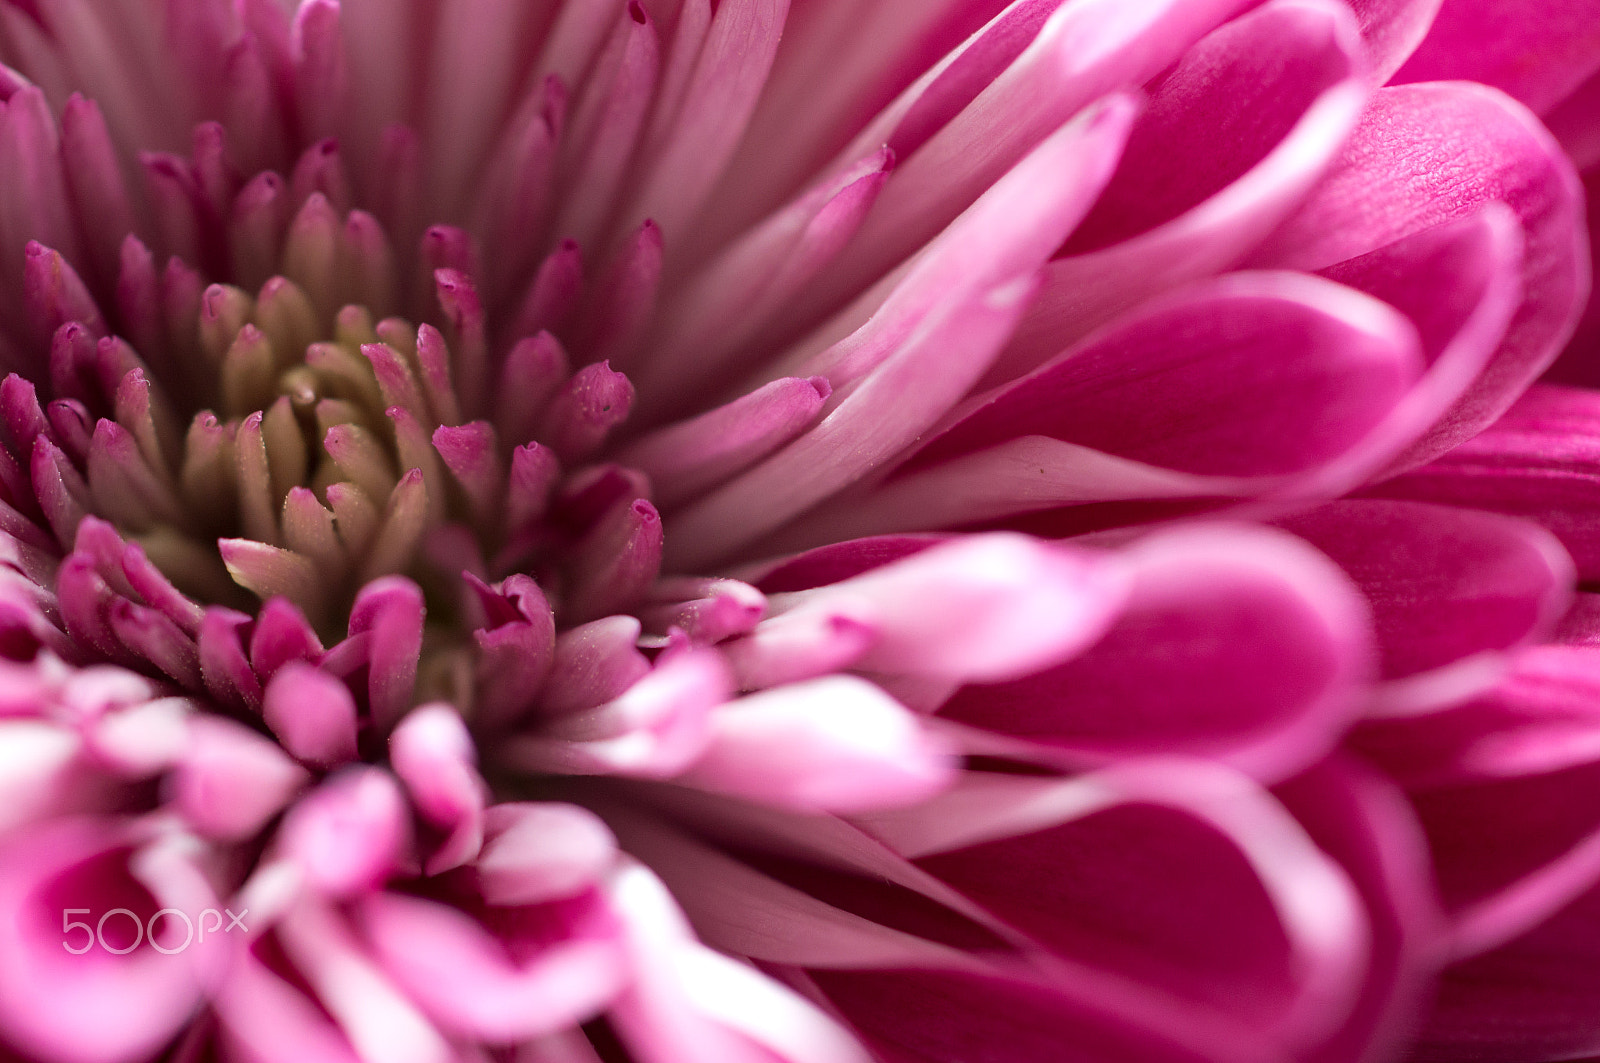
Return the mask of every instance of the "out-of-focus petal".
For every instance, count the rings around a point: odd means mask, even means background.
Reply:
[[[1476,81],[1499,88],[1540,113],[1565,97],[1600,66],[1600,5],[1591,0],[1549,0],[1534,11],[1524,11],[1496,0],[1450,0],[1442,6],[1425,39],[1394,78],[1395,84],[1459,79]]]

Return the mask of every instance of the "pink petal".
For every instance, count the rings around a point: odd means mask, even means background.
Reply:
[[[529,914],[530,921],[546,921],[544,945],[526,957],[516,957],[488,931],[460,911],[438,903],[391,893],[377,893],[363,900],[359,914],[366,935],[385,971],[448,1033],[493,1042],[513,1042],[549,1033],[594,1017],[623,984],[625,968],[608,914],[592,905],[574,901],[566,910]]]
[[[65,941],[75,950],[87,943],[83,929],[62,933],[65,921],[88,922],[91,934],[109,910],[126,909],[142,923],[168,903],[193,912],[197,895],[138,879],[129,864],[133,840],[112,821],[62,819],[37,829],[9,836],[0,848],[0,1026],[7,1041],[31,1055],[65,1063],[113,1063],[150,1057],[188,1021],[201,1000],[195,950],[166,956],[145,945],[118,956],[95,943],[78,955],[62,946]],[[120,950],[133,940],[129,917],[116,915],[104,922],[106,940]]]
[[[1443,5],[1425,40],[1394,79],[1397,84],[1461,79],[1482,82],[1503,90],[1539,113],[1563,98],[1600,66],[1600,5],[1591,0],[1556,0],[1542,4],[1533,18],[1491,0],[1452,0]]]
[[[1342,5],[1278,0],[1224,26],[1199,42],[1155,89],[1149,109],[1133,129],[1123,158],[1105,193],[1050,267],[1040,299],[987,379],[996,383],[1033,367],[1125,309],[1162,290],[1232,268],[1297,205],[1332,162],[1354,124],[1367,91],[1357,27]]]
[[[1465,705],[1408,719],[1374,721],[1356,733],[1354,746],[1404,784],[1426,830],[1442,897],[1452,918],[1451,950],[1457,957],[1485,951],[1527,932],[1600,881],[1600,821],[1593,814],[1600,775],[1600,722],[1593,708],[1600,683],[1600,653],[1589,647],[1543,646],[1519,652],[1506,676],[1485,694]]]
[[[292,662],[278,671],[266,687],[262,710],[265,721],[287,750],[298,759],[321,768],[330,768],[357,759],[357,706],[346,685],[335,676],[300,662]]]
[[[712,650],[688,650],[663,658],[658,665],[611,702],[556,718],[545,725],[545,733],[510,739],[505,746],[506,761],[531,770],[571,774],[614,774],[651,778],[668,778],[681,773],[703,753],[710,739],[709,713],[728,698],[730,679],[719,655]]]
[[[925,731],[920,720],[874,685],[850,676],[835,676],[764,691],[720,706],[712,715],[710,745],[680,782],[690,785],[802,810],[843,814],[873,808],[913,804],[942,789],[952,777],[954,761],[946,747]]]
[[[188,824],[203,835],[227,841],[244,840],[256,834],[306,786],[310,775],[283,755],[278,746],[245,727],[221,718],[199,717],[188,724],[189,748],[169,782],[173,798]]]
[[[672,567],[702,565],[756,537],[856,479],[898,451],[934,423],[981,374],[1015,324],[1034,288],[1033,273],[1081,216],[1108,169],[1106,153],[1119,142],[1131,115],[1131,103],[1116,97],[1055,133],[1000,181],[946,231],[867,324],[816,359],[806,373],[826,375],[835,389],[831,412],[816,427],[773,456],[677,515],[667,543]]]
[[[1526,234],[1521,305],[1487,370],[1449,414],[1449,431],[1436,441],[1441,449],[1467,438],[1495,419],[1558,354],[1581,312],[1588,271],[1580,217],[1582,189],[1558,145],[1526,110],[1493,90],[1461,83],[1396,86],[1378,90],[1326,181],[1253,258],[1257,264],[1321,270],[1427,228],[1477,211],[1485,201],[1503,200],[1517,212]]]
[[[1423,368],[1414,330],[1389,307],[1355,291],[1298,273],[1237,273],[1193,286],[1148,306],[1069,350],[1028,376],[966,405],[893,477],[804,519],[777,541],[780,546],[806,546],[819,538],[941,526],[1070,504],[1114,499],[1204,496],[1321,490],[1324,481],[1347,482],[1398,448],[1389,421]]]
[[[616,840],[601,819],[587,810],[574,805],[545,802],[495,804],[485,812],[485,845],[472,866],[486,903],[498,906],[530,905],[572,897],[593,885],[617,858]]]
[[[1140,541],[1124,555],[1133,579],[1127,603],[1105,635],[1073,660],[1001,686],[967,686],[939,711],[942,717],[1023,740],[1024,747],[1065,766],[1092,764],[1138,754],[1187,753],[1217,759],[1270,781],[1289,776],[1324,756],[1363,707],[1364,682],[1373,664],[1366,606],[1347,579],[1325,559],[1290,538],[1243,528],[1180,530]]]
[[[856,667],[884,672],[911,672],[969,681],[1012,679],[1071,656],[1099,637],[1120,609],[1126,593],[1126,576],[1109,557],[1050,545],[1008,532],[959,538],[851,579],[772,601],[774,617],[756,628],[797,625],[803,618],[823,618],[843,612],[876,633],[867,652],[854,662]]]
[[[1535,525],[1501,516],[1411,502],[1353,501],[1333,503],[1280,523],[1329,555],[1353,578],[1372,604],[1384,679],[1412,678],[1448,666],[1469,668],[1497,652],[1539,639],[1552,630],[1572,599],[1572,564],[1555,539]]]
[[[298,864],[312,886],[337,898],[379,887],[396,870],[408,840],[409,828],[405,800],[392,776],[380,769],[364,765],[352,767],[325,782],[291,809],[279,833],[284,854]]]
[[[690,1058],[732,1063],[866,1063],[867,1056],[843,1028],[820,1009],[751,968],[698,944],[690,937],[673,900],[660,881],[638,865],[625,869],[611,887],[611,898],[622,916],[635,978],[613,1008],[609,1016],[638,1063],[677,1063]]]
[[[434,703],[412,710],[389,737],[390,764],[406,788],[413,806],[424,820],[448,834],[427,858],[422,869],[430,876],[460,866],[476,857],[483,841],[486,786],[475,768],[476,749],[456,708],[444,703]]]

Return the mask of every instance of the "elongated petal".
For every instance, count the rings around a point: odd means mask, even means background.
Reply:
[[[1146,114],[1135,125],[1119,168],[1099,202],[1050,267],[1040,299],[990,377],[1004,379],[1031,368],[1119,312],[1167,288],[1232,268],[1295,207],[1334,160],[1356,121],[1368,91],[1357,29],[1343,5],[1278,0],[1218,29],[1195,46],[1155,91]],[[1209,137],[1228,127],[1224,149],[1212,143],[1183,145],[1185,137]]]
[[[1385,87],[1374,95],[1340,159],[1307,203],[1255,254],[1255,263],[1321,270],[1442,222],[1475,212],[1485,201],[1502,200],[1516,211],[1525,232],[1521,304],[1490,363],[1473,388],[1457,402],[1433,442],[1437,454],[1488,425],[1553,361],[1576,323],[1588,281],[1585,236],[1578,222],[1583,190],[1557,144],[1524,108],[1492,89],[1461,83]],[[1471,166],[1450,166],[1448,160],[1472,159]]]
[[[1334,565],[1292,540],[1239,528],[1180,532],[1150,538],[1126,553],[1132,580],[1129,601],[1104,637],[1073,660],[1005,685],[967,687],[939,711],[943,717],[1017,738],[1055,754],[1061,763],[1093,763],[1126,755],[1192,752],[1225,761],[1270,781],[1287,777],[1323,757],[1358,714],[1373,661],[1364,602]]]

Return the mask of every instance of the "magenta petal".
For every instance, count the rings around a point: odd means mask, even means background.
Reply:
[[[921,867],[1071,963],[1114,973],[1207,1014],[1222,1028],[1236,1021],[1286,1051],[1308,1046],[1346,1015],[1359,993],[1367,955],[1367,922],[1358,894],[1339,866],[1313,844],[1282,806],[1241,777],[1203,762],[1160,761],[1132,763],[1063,782],[970,774],[962,785],[913,810],[872,814],[866,826]]]
[[[913,467],[1023,435],[1049,435],[1140,462],[1213,476],[1268,476],[1299,472],[1339,457],[1378,423],[1420,372],[1420,356],[1409,325],[1376,301],[1290,273],[1245,273],[1197,286],[1131,318],[987,401],[916,457]]]
[[[1406,315],[1417,328],[1428,367],[1420,380],[1391,413],[1369,444],[1383,454],[1393,454],[1397,444],[1410,443],[1390,464],[1389,471],[1414,466],[1448,449],[1477,427],[1475,423],[1458,424],[1456,416],[1445,416],[1488,366],[1522,299],[1523,233],[1512,209],[1492,201],[1474,215],[1439,225],[1323,271],[1325,275],[1382,299]]]
[[[1307,1057],[1309,1063],[1337,1063],[1353,1059],[1378,1059],[1400,1054],[1421,1023],[1437,965],[1441,921],[1424,839],[1403,794],[1383,777],[1350,757],[1336,756],[1274,790],[1318,846],[1339,862],[1363,897],[1371,931],[1371,948],[1361,994],[1345,1023]]]
[[[1519,652],[1506,676],[1489,691],[1465,705],[1412,718],[1373,721],[1355,734],[1353,744],[1405,786],[1426,830],[1443,900],[1452,919],[1452,951],[1457,957],[1487,950],[1527,931],[1600,881],[1600,718],[1595,709],[1600,683],[1600,652],[1591,647],[1540,646]]]
[[[1383,84],[1404,63],[1422,42],[1434,21],[1443,0],[1351,0],[1350,5],[1356,13],[1373,67],[1371,77],[1374,84]]]
[[[1000,686],[967,686],[939,711],[942,717],[1019,739],[1039,755],[1069,767],[1137,754],[1188,753],[1216,758],[1269,781],[1284,778],[1325,755],[1363,705],[1364,681],[1373,666],[1366,605],[1336,567],[1295,540],[1242,528],[1179,531],[1143,540],[1124,555],[1132,575],[1128,602],[1104,636],[1077,657],[1046,671]]]
[[[944,526],[1070,504],[1105,500],[1338,490],[1387,459],[1408,438],[1392,420],[1423,370],[1417,338],[1409,323],[1384,304],[1350,289],[1298,273],[1236,273],[1192,286],[1142,308],[1029,375],[972,402],[893,476],[804,518],[779,541],[782,546],[803,546],[827,538]]]
[[[1559,146],[1528,111],[1494,90],[1459,82],[1381,88],[1373,97],[1339,161],[1314,194],[1254,257],[1257,264],[1321,270],[1441,223],[1474,213],[1486,202],[1500,199],[1515,210],[1526,234],[1521,303],[1486,372],[1450,413],[1451,443],[1466,438],[1495,419],[1558,354],[1580,315],[1588,282],[1586,238],[1580,221],[1583,190]]]
[[[1600,4],[1592,0],[1546,0],[1531,18],[1496,0],[1451,0],[1443,5],[1423,43],[1394,79],[1396,84],[1460,79],[1482,82],[1503,90],[1539,113],[1562,99],[1600,66]]]
[[[1264,1063],[1271,1053],[1236,1031],[1229,1037],[1204,1028],[1192,1018],[1165,1028],[1135,1007],[1116,1008],[1117,1002],[1096,1001],[1092,993],[1078,994],[1039,977],[1005,971],[908,970],[900,971],[829,971],[812,973],[811,978],[885,1063],[921,1063],[925,1060],[956,1060],[967,1045],[981,1045],[995,1060],[1010,1063],[1092,1063],[1111,1059],[1157,1063]]]
[[[1450,967],[1443,973],[1436,1001],[1416,1047],[1418,1057],[1445,1063],[1474,1063],[1487,1059],[1516,1063],[1587,1059],[1600,1052],[1600,1031],[1593,1020],[1600,1003],[1600,970],[1592,960],[1600,943],[1600,890],[1590,890],[1533,931],[1501,948]]]
[[[1150,108],[1130,134],[1125,156],[1101,200],[1050,267],[1041,296],[987,380],[995,383],[1032,368],[1118,313],[1167,289],[1232,268],[1301,201],[1332,162],[1355,122],[1368,91],[1357,28],[1342,4],[1272,2],[1218,29],[1195,45],[1168,76],[1154,85]]]
[[[1373,494],[1497,511],[1535,521],[1554,533],[1570,553],[1582,579],[1600,578],[1600,398],[1592,391],[1535,384],[1506,414],[1483,432],[1426,465],[1376,487]]]
[[[1331,556],[1355,581],[1372,604],[1384,679],[1401,679],[1459,663],[1468,667],[1485,656],[1535,640],[1550,632],[1571,601],[1573,580],[1571,561],[1552,536],[1535,525],[1502,516],[1410,502],[1352,501],[1330,504],[1280,523]]]

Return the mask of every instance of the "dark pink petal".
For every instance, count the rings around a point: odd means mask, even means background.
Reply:
[[[1338,489],[1397,449],[1386,426],[1422,371],[1417,338],[1410,324],[1385,305],[1343,286],[1288,272],[1236,273],[1173,294],[1095,335],[1028,376],[962,407],[951,424],[887,481],[828,506],[784,534],[778,544],[793,548],[827,538],[943,526],[1070,504],[1116,499],[1209,496]]]
[[[1358,892],[1336,863],[1316,847],[1282,806],[1234,773],[1200,762],[1164,760],[1117,767],[1069,781],[969,775],[964,784],[914,809],[864,816],[867,828],[927,871],[1078,968],[1112,972],[1108,993],[1123,979],[1141,983],[1169,1008],[1182,1001],[1215,1037],[1234,1023],[1286,1051],[1311,1046],[1354,1005],[1366,966],[1368,925]],[[1068,981],[1080,993],[1086,970]]]
[[[1396,83],[1456,80],[1479,81],[1503,90],[1540,113],[1565,97],[1600,66],[1600,5],[1591,0],[1549,0],[1531,14],[1495,0],[1451,0],[1443,5],[1424,42],[1394,78]]]
[[[1377,91],[1337,163],[1315,193],[1252,258],[1258,264],[1317,270],[1351,259],[1443,222],[1474,213],[1486,202],[1500,199],[1516,211],[1525,232],[1521,304],[1486,371],[1448,415],[1448,432],[1434,438],[1439,451],[1465,439],[1495,419],[1558,354],[1581,312],[1589,276],[1581,218],[1582,188],[1559,147],[1531,114],[1495,90],[1461,83],[1398,86]]]
[[[1126,309],[1166,289],[1232,268],[1296,206],[1335,158],[1368,93],[1357,28],[1343,5],[1279,1],[1221,27],[1199,42],[1154,89],[1150,106],[1130,135],[1126,152],[1104,195],[1050,267],[1038,301],[987,379],[994,383],[1024,373]]]
[[[1420,693],[1427,673],[1453,665],[1453,671],[1432,676],[1435,681],[1454,673],[1468,683],[1502,651],[1543,637],[1552,630],[1572,599],[1572,563],[1555,539],[1535,525],[1502,516],[1412,502],[1352,501],[1330,504],[1280,523],[1331,556],[1355,581],[1372,604],[1383,678],[1392,680],[1411,678]]]
[[[1325,559],[1292,539],[1241,528],[1173,532],[1142,541],[1123,554],[1132,578],[1128,601],[1105,635],[1076,657],[1054,668],[999,686],[967,686],[939,711],[942,717],[1020,740],[1015,755],[1043,757],[1066,767],[1139,754],[1188,753],[1219,759],[1269,781],[1284,778],[1321,758],[1354,719],[1365,698],[1364,682],[1373,666],[1366,606],[1347,579]]]
[[[1537,384],[1488,429],[1426,465],[1380,485],[1371,493],[1391,498],[1406,498],[1500,512],[1535,521],[1554,533],[1570,553],[1582,579],[1600,578],[1600,409],[1600,397],[1591,391]]]
[[[1443,900],[1451,917],[1451,952],[1459,957],[1492,949],[1527,931],[1600,881],[1600,818],[1594,814],[1600,786],[1600,716],[1595,709],[1600,683],[1600,652],[1591,647],[1542,646],[1518,652],[1506,676],[1483,695],[1464,705],[1411,718],[1372,721],[1354,735],[1353,745],[1404,785],[1426,831]]]
[[[1472,1063],[1487,1059],[1517,1063],[1538,1063],[1554,1059],[1588,1059],[1600,1052],[1600,1032],[1592,1019],[1600,1002],[1600,970],[1592,960],[1600,941],[1600,890],[1591,889],[1531,932],[1498,949],[1453,965],[1443,973],[1437,998],[1416,1050],[1421,1057],[1446,1063]]]
[[[1048,435],[1144,463],[1210,476],[1272,476],[1300,472],[1333,459],[1359,442],[1415,380],[1420,368],[1415,337],[1404,322],[1373,301],[1290,274],[1240,274],[1195,288],[1137,316],[988,400],[918,456],[915,466],[1029,434]]]
[[[969,1046],[978,1046],[994,1060],[1009,1063],[1094,1063],[1109,1059],[1139,1063],[1264,1063],[1272,1052],[1236,1030],[1223,1033],[1204,1028],[1193,1018],[1165,1023],[1134,1003],[1094,999],[1111,993],[1082,992],[1079,985],[1059,988],[1051,979],[1017,971],[950,970],[826,971],[811,973],[811,979],[885,1063],[958,1063],[969,1058]]]

